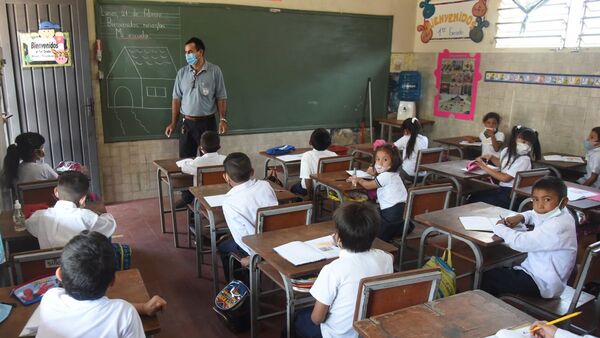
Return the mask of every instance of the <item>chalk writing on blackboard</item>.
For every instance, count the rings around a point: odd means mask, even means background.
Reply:
[[[135,8],[124,5],[99,5],[100,23],[99,35],[102,37],[110,37],[122,40],[142,40],[165,39],[179,39],[180,25],[180,10],[178,7],[174,8],[164,8],[159,11],[149,8]]]

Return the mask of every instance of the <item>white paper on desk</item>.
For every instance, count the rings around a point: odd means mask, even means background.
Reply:
[[[469,216],[465,217],[459,217],[459,219],[465,229],[471,231],[478,231],[493,232],[493,226],[498,222],[499,218],[493,218],[477,216]]]
[[[339,248],[335,247],[332,237],[330,235],[304,242],[295,241],[273,248],[277,253],[295,266],[301,265],[337,257],[339,256]]]
[[[370,179],[374,179],[374,177],[366,172],[362,170],[356,170],[356,176],[359,178]],[[354,175],[354,171],[352,170],[348,170],[346,171],[350,176]]]
[[[462,145],[475,146],[480,146],[483,144],[480,142],[469,142],[465,140],[461,141],[458,143]]]
[[[579,189],[577,188],[569,187],[567,188],[568,192],[568,196],[567,196],[570,201],[574,201],[598,195],[598,193],[586,191],[586,190]]]
[[[562,161],[562,156],[560,155],[544,155],[544,160],[549,161]]]
[[[569,162],[578,163],[585,163],[585,161],[580,157],[576,156],[572,156],[552,155],[544,155],[544,160],[549,161]]]
[[[512,329],[513,328],[503,329],[499,330],[495,335],[487,337],[485,338],[530,338],[531,334],[529,330],[530,325],[524,325],[523,327]]]
[[[39,306],[38,306],[29,319],[25,325],[25,326],[19,335],[19,337],[32,337],[36,335],[40,323]]]
[[[204,198],[211,207],[218,207],[222,206],[225,199],[227,195],[225,194],[221,194],[223,195],[218,195],[208,196],[204,197]]]
[[[302,157],[303,154],[287,154],[289,155],[285,155],[277,156],[276,158],[284,162],[296,161],[300,161]]]
[[[320,251],[324,256],[327,259],[339,257],[340,249],[336,245],[332,236],[328,235],[323,237],[311,240],[304,242],[305,243]]]

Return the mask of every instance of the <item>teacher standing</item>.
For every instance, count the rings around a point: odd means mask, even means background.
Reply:
[[[173,90],[172,111],[171,123],[165,128],[165,134],[168,138],[176,128],[180,113],[183,117],[182,129],[179,139],[179,158],[196,157],[202,133],[209,130],[217,132],[217,118],[216,114],[218,111],[218,134],[225,134],[228,130],[228,122],[226,118],[226,103],[227,95],[221,70],[217,65],[207,62],[205,56],[205,45],[199,38],[193,37],[186,42],[184,48],[187,65],[180,69],[177,74]]]

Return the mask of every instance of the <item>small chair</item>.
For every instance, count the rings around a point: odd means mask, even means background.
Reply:
[[[326,157],[319,159],[317,173],[323,173],[339,171],[344,171],[352,169],[352,165],[354,160],[354,156],[335,156],[331,157]]]
[[[546,168],[541,168],[539,169],[534,169],[526,171],[522,171],[517,173],[514,179],[513,186],[510,196],[511,198],[508,210],[509,209],[513,211],[518,195],[515,189],[533,186],[535,182],[542,178],[551,174],[550,170]]]
[[[567,285],[560,298],[550,299],[538,298],[515,295],[504,295],[499,298],[533,315],[541,320],[550,320],[574,312],[592,300],[595,297],[583,291],[583,287],[588,280],[590,267],[596,263],[600,252],[600,242],[595,242],[587,247],[584,257],[583,264],[578,264],[576,276],[572,286]],[[596,309],[584,312],[594,312],[592,323],[594,323],[592,329],[585,329],[575,326],[570,321],[564,325],[580,333],[589,333],[596,329],[600,315],[598,310],[598,300],[596,297]]]
[[[441,276],[441,272],[436,268],[430,269],[418,269],[365,278],[361,279],[359,285],[357,299],[354,316],[354,321],[362,320],[374,316],[386,313],[408,307],[432,301],[434,299]]]
[[[414,222],[414,217],[421,214],[448,208],[453,187],[451,184],[436,185],[422,186],[409,189],[407,200],[405,206],[403,232],[401,237],[393,239],[393,243],[399,247],[398,254],[399,256],[397,260],[398,264],[397,269],[401,272],[404,258],[404,253],[408,240],[419,240],[425,227]],[[409,235],[407,232],[411,222],[415,224],[413,231]]]
[[[58,184],[58,179],[46,180],[27,182],[19,183],[16,184],[17,197],[23,205],[28,204],[46,204],[51,207],[56,203],[57,199],[54,194],[54,190]]]
[[[415,174],[413,182],[412,181],[412,186],[415,187],[419,180],[419,169],[421,165],[441,162],[444,152],[447,150],[441,147],[432,148],[424,149],[419,150],[417,154],[417,159],[415,167]]]
[[[11,275],[11,282],[15,285],[19,285],[36,278],[54,274],[55,270],[60,264],[60,259],[63,248],[51,248],[49,249],[45,249],[22,252],[14,254],[11,257],[15,274],[14,281]]]

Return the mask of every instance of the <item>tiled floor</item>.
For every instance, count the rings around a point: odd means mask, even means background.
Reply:
[[[133,251],[132,266],[140,270],[149,293],[161,295],[168,303],[167,309],[159,315],[162,331],[156,336],[163,337],[249,337],[249,333],[233,334],[217,317],[212,308],[213,303],[211,274],[209,265],[203,265],[203,278],[197,278],[195,268],[195,251],[191,249],[174,248],[172,234],[162,234],[161,230],[157,199],[147,199],[107,206],[108,211],[114,215],[118,225],[116,233],[124,236],[114,241],[130,244]],[[284,321],[284,317],[276,317],[261,325],[260,337],[279,337]],[[185,230],[185,214],[180,212],[179,223],[180,233]],[[180,245],[187,245],[186,235],[180,234]],[[171,231],[171,222],[167,220],[167,230]]]

